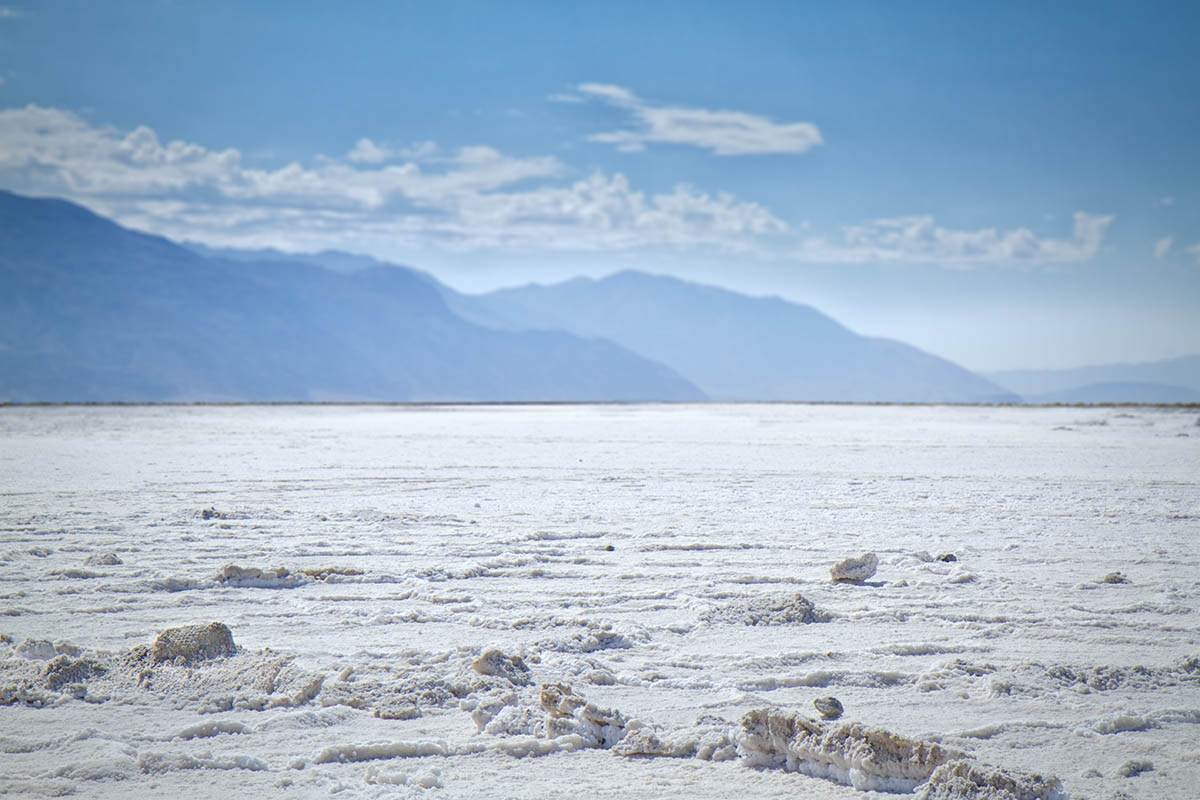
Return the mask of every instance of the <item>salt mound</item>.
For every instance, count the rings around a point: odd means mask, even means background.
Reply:
[[[388,705],[381,705],[375,708],[373,715],[378,718],[389,720],[407,720],[419,718],[423,715],[420,707],[415,704],[394,704]]]
[[[392,785],[413,785],[423,789],[438,788],[443,786],[442,772],[437,767],[427,770],[420,774],[401,772],[386,772],[377,766],[371,765],[367,770],[365,778],[367,784]]]
[[[157,663],[182,659],[185,664],[236,653],[236,649],[230,629],[222,623],[213,622],[206,625],[194,625],[168,629],[161,633],[150,648],[150,655],[153,661]]]
[[[270,569],[229,564],[221,569],[214,578],[217,583],[230,586],[257,588],[293,588],[307,582],[310,579],[318,581],[327,581],[333,578],[357,577],[364,574],[363,570],[351,567],[338,567],[330,566],[292,571],[282,566]]]
[[[469,712],[479,731],[493,735],[521,735],[557,741],[552,748],[535,748],[537,753],[596,748],[609,749],[622,740],[629,731],[642,727],[639,723],[628,719],[618,711],[599,708],[580,696],[568,684],[542,684],[534,695],[530,689],[521,694],[511,691],[500,694],[476,694],[464,700],[460,708]]]
[[[548,651],[578,653],[583,654],[606,650],[621,649],[630,649],[636,646],[639,641],[646,641],[649,637],[645,631],[628,631],[614,630],[613,623],[587,621],[583,623],[571,621],[571,625],[582,625],[583,630],[574,631],[564,639],[551,639],[539,641],[534,645],[536,649]],[[552,623],[552,627],[559,623]]]
[[[377,664],[363,663],[347,666],[324,683],[319,700],[322,705],[343,705],[363,710],[372,709],[375,716],[384,719],[414,719],[423,715],[423,709],[446,708],[465,704],[474,710],[478,705],[493,706],[496,696],[510,694],[516,688],[531,685],[530,670],[520,656],[510,656],[497,649],[486,649],[482,652],[462,650],[425,658],[409,657],[398,661]]]
[[[39,640],[27,639],[15,648],[16,655],[29,660],[42,660],[44,661],[52,659],[58,654],[54,644],[47,640]]]
[[[316,580],[324,581],[333,576],[359,576],[364,574],[363,570],[351,567],[324,567],[301,570],[303,574]]]
[[[842,582],[861,583],[875,575],[878,565],[878,557],[872,552],[868,552],[857,558],[849,558],[835,565],[831,570],[831,579],[835,582]]]
[[[528,685],[531,681],[529,676],[530,670],[520,656],[508,656],[496,649],[487,649],[470,666],[478,674],[505,678],[515,685]]]
[[[161,663],[150,669],[130,670],[127,679],[136,682],[136,692],[154,694],[175,708],[195,707],[202,714],[236,710],[259,711],[266,709],[303,706],[314,700],[321,692],[326,676],[299,668],[292,657],[265,650],[252,653],[241,651],[229,656],[180,665],[178,661]]]
[[[215,578],[218,582],[237,581],[267,577],[272,578],[284,578],[289,575],[289,571],[282,567],[272,570],[265,571],[254,567],[245,567],[229,564],[224,567]]]
[[[1144,760],[1131,760],[1124,763],[1117,771],[1118,775],[1124,777],[1134,777],[1144,772],[1153,771],[1154,769],[1152,762]]]
[[[1057,665],[1046,667],[1036,664],[1027,665],[1033,672],[1044,671],[1045,676],[1062,686],[1086,686],[1092,690],[1107,691],[1124,687],[1147,688],[1200,683],[1200,658],[1194,656],[1183,659],[1174,665],[1163,667],[1151,667],[1140,665],[1125,667],[1102,665],[1075,667],[1068,665]]]
[[[143,774],[158,775],[174,772],[196,770],[234,770],[265,771],[269,769],[266,762],[256,757],[241,755],[215,756],[209,752],[203,752],[197,755],[177,753],[166,753],[147,751],[138,754],[137,766]]]
[[[641,756],[650,756],[680,758],[690,758],[696,754],[696,745],[694,741],[666,741],[650,728],[640,728],[629,732],[611,749],[614,754],[628,757]]]
[[[1067,800],[1067,796],[1062,790],[1061,783],[1055,778],[991,767],[964,760],[938,766],[927,782],[919,787],[916,793],[916,800]]]
[[[57,646],[55,657],[46,661],[14,658],[0,660],[0,706],[17,703],[34,707],[56,706],[73,698],[93,703],[147,701],[151,696],[176,708],[198,707],[202,713],[238,709],[254,710],[308,704],[320,691],[324,677],[296,668],[291,659],[264,650],[255,654],[237,650],[228,627],[218,623],[165,630],[152,645],[143,644],[121,654],[81,650],[65,643]]]
[[[742,719],[743,736],[737,749],[749,766],[773,766],[851,786],[860,791],[910,792],[928,779],[937,767],[965,756],[938,744],[903,737],[885,730],[869,728],[857,723],[832,724],[815,722],[797,714],[766,708],[749,711]]]
[[[704,615],[704,619],[713,622],[750,625],[772,625],[805,624],[830,621],[831,615],[827,612],[817,609],[811,602],[798,593],[794,595],[776,598],[756,598],[735,603],[723,608],[715,609]]]
[[[45,684],[46,688],[56,691],[68,684],[83,683],[95,675],[103,675],[107,670],[104,666],[91,659],[85,658],[73,658],[69,655],[62,654],[50,661],[46,666],[44,673]]]
[[[610,748],[624,737],[629,721],[622,713],[609,709],[601,709],[577,695],[571,687],[563,684],[546,684],[541,687],[539,698],[540,705],[547,715],[545,726],[546,734],[552,738],[564,735],[575,734],[581,736],[586,744],[593,747]]]
[[[635,723],[631,723],[625,735],[611,750],[614,754],[626,757],[646,757],[693,758],[717,762],[735,759],[737,755],[734,731],[728,723],[723,720],[708,722],[700,720],[697,729],[668,732],[657,731],[648,727],[632,727]]]
[[[255,567],[243,567],[231,564],[226,566],[213,578],[216,582],[229,586],[251,587],[258,588],[289,588],[294,587],[305,581],[301,575],[294,575],[286,567],[279,567],[272,569],[262,569]]]

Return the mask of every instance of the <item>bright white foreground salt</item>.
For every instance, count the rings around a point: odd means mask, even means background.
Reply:
[[[1200,772],[1200,434],[1196,410],[749,406],[0,408],[0,730],[0,791],[27,795],[230,797],[883,797],[881,789],[934,798],[1056,797],[1091,798],[1195,798]],[[870,550],[880,557],[877,573],[861,585],[830,582],[832,565]],[[215,622],[227,624],[239,650],[228,656],[222,630],[154,642],[166,628]],[[840,721],[815,723],[813,699],[833,694],[846,708]],[[208,660],[176,642],[209,641]]]

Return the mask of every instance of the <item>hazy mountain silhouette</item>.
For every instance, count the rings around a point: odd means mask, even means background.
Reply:
[[[28,198],[0,191],[0,401],[331,400],[458,401],[692,401],[696,400],[914,402],[1200,402],[1200,354],[1146,364],[1109,364],[1066,370],[1012,370],[981,375],[898,341],[859,336],[810,306],[630,271],[595,280],[581,278],[550,286],[532,285],[477,295],[458,294],[421,271],[339,251],[294,255],[275,250],[222,250],[132,232],[64,200]]]
[[[479,323],[507,329],[562,329],[584,336],[601,336],[668,366],[695,383],[714,400],[909,402],[1017,402],[1017,396],[953,363],[897,341],[859,336],[815,309],[776,298],[753,297],[673,278],[626,271],[598,280],[580,278],[551,286],[531,285],[476,296],[447,292],[447,302],[460,314]]]
[[[985,377],[1021,395],[1029,402],[1126,402],[1167,403],[1200,401],[1200,354],[1139,364],[1119,363],[1058,370],[1012,370],[987,373]]]
[[[243,261],[207,257],[158,237],[129,231],[64,200],[27,198],[0,191],[0,398],[11,401],[318,400],[699,400],[705,395],[667,368],[607,342],[554,331],[497,332],[467,321],[450,311],[429,276],[399,267],[372,266],[346,274],[290,259]]]

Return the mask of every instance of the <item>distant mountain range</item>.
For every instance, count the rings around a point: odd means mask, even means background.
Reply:
[[[67,201],[24,197],[0,191],[0,402],[309,401],[699,401],[1020,402],[1020,396],[1061,397],[1063,402],[1123,400],[1186,402],[1200,397],[1199,356],[1172,372],[1138,374],[1081,373],[1084,382],[1052,373],[1000,373],[985,377],[898,341],[859,336],[812,307],[635,272],[471,295],[458,293],[424,272],[338,251],[298,255],[272,250],[222,250],[132,232]],[[1186,393],[1164,400],[1163,386]]]
[[[1143,364],[1110,364],[1058,370],[1015,370],[985,373],[985,377],[1020,395],[1028,403],[1098,403],[1109,402],[1188,403],[1200,402],[1200,354],[1178,358]]]
[[[718,288],[634,272],[622,272],[597,281],[581,278],[550,286],[531,285],[473,297],[443,290],[449,306],[466,318],[501,329],[535,328],[565,330],[583,336],[604,338],[661,363],[690,379],[715,401],[974,402],[1016,402],[1017,396],[957,365],[897,341],[859,336],[815,309],[776,298],[750,297]]]

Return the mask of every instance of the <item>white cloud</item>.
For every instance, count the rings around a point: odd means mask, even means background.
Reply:
[[[667,143],[691,145],[724,156],[803,153],[823,142],[818,127],[810,122],[777,123],[766,117],[739,111],[706,109],[674,106],[656,106],[643,101],[628,89],[614,85],[586,83],[575,87],[579,93],[629,111],[637,124],[631,129],[593,134],[587,138],[591,141],[614,144],[622,151],[635,152],[644,150],[647,143]]]
[[[434,245],[454,249],[490,247],[613,250],[646,247],[709,247],[734,251],[752,250],[758,237],[787,231],[787,225],[758,204],[741,202],[726,193],[713,196],[685,185],[651,197],[633,188],[625,176],[598,174],[563,186],[564,166],[554,156],[511,157],[483,145],[440,154],[430,141],[399,150],[361,138],[344,159],[317,158],[312,166],[294,162],[272,170],[248,166],[237,149],[215,151],[184,141],[162,142],[153,129],[143,126],[129,132],[97,126],[66,110],[31,106],[0,111],[0,185],[23,193],[64,196],[134,227],[173,237],[231,246],[272,246],[293,250],[345,247],[362,250]]]
[[[934,264],[951,268],[964,268],[982,265],[1005,266],[1034,266],[1083,262],[1089,260],[1099,251],[1105,233],[1113,218],[1076,211],[1071,238],[1041,238],[1026,227],[1002,231],[990,227],[973,230],[958,230],[938,226],[932,216],[916,216],[874,220],[865,224],[844,227],[842,240],[832,242],[822,238],[808,239],[795,255],[803,260],[836,263],[899,262]]]
[[[554,156],[513,157],[483,145],[442,152],[430,141],[399,149],[363,137],[344,158],[315,157],[311,164],[292,163],[270,169],[247,165],[239,149],[210,150],[194,142],[163,141],[145,125],[128,132],[93,124],[77,114],[59,109],[31,106],[0,111],[0,186],[25,194],[63,196],[127,225],[174,238],[219,245],[308,250],[338,248],[386,254],[409,248],[618,251],[646,248],[703,249],[823,263],[918,262],[950,267],[1039,265],[1082,262],[1099,252],[1112,217],[1076,212],[1070,237],[1042,237],[1025,228],[960,230],[939,226],[930,215],[882,219],[845,227],[834,239],[807,235],[759,204],[685,185],[654,194],[637,189],[624,174],[597,172],[583,179],[566,180],[570,170]],[[1200,259],[1200,243],[1187,250]],[[617,86],[607,96],[622,97]]]
[[[553,102],[572,104],[578,104],[586,102],[586,100],[578,95],[567,93],[556,93],[548,96],[548,99]]]
[[[0,19],[18,19],[27,16],[26,13],[20,10],[9,7],[0,7]]]
[[[756,236],[786,232],[788,225],[755,203],[740,203],[726,193],[715,197],[687,186],[677,186],[672,193],[649,196],[632,188],[626,176],[598,173],[565,187],[546,186],[527,192],[482,194],[465,197],[455,216],[455,224],[465,225],[468,232],[492,246],[595,250],[666,246],[673,247],[712,246],[727,250],[749,250]],[[447,230],[460,235],[467,231]]]
[[[1157,241],[1154,247],[1154,252],[1156,257],[1161,259],[1169,252],[1173,244],[1174,239],[1170,236],[1161,238]]]
[[[437,145],[431,141],[418,142],[406,147],[393,147],[376,142],[363,136],[346,155],[346,159],[354,163],[365,164],[380,164],[387,161],[396,160],[426,161],[431,159],[437,151]]]
[[[357,142],[352,150],[348,152],[346,158],[350,161],[355,163],[378,164],[391,159],[394,155],[393,151],[385,146],[378,145],[369,138],[363,137]]]

